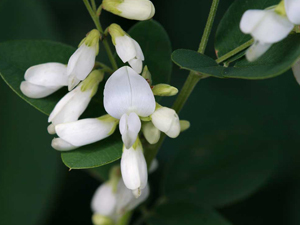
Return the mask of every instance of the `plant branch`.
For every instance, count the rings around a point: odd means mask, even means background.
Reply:
[[[117,70],[118,68],[116,61],[111,50],[108,42],[107,39],[103,38],[103,30],[99,20],[99,18],[96,13],[97,12],[94,12],[88,0],[83,0],[84,3],[91,17],[94,22],[97,29],[101,34],[102,38],[102,42],[105,48],[109,59],[111,63],[114,70]]]
[[[96,0],[91,0],[91,3],[93,11],[96,12],[97,8],[95,1]]]

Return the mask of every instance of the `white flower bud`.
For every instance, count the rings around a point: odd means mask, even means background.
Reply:
[[[152,77],[150,71],[149,71],[147,66],[145,66],[143,70],[142,76],[146,79],[150,86],[152,83]]]
[[[71,144],[60,138],[54,138],[52,141],[51,146],[55,149],[61,151],[68,151],[76,149],[78,147],[71,145],[73,144]]]
[[[147,141],[151,144],[155,144],[159,141],[161,132],[160,131],[160,130],[155,127],[152,122],[147,122],[143,124],[142,129],[143,134]]]
[[[147,164],[143,153],[142,144],[141,144],[139,139],[138,138],[136,142],[130,149],[126,149],[124,145],[123,150],[123,152],[121,160],[121,171],[123,180],[127,188],[133,191],[133,194],[138,198],[141,194],[143,189],[146,187],[148,179]]]
[[[25,73],[25,81],[22,82],[20,88],[23,94],[31,98],[43,98],[48,96],[63,87],[68,85],[68,79],[65,74],[67,69],[66,65],[59,63],[46,63],[30,67]]]
[[[69,90],[72,90],[78,83],[86,78],[92,70],[95,64],[95,58],[98,53],[99,49],[99,45],[100,33],[95,29],[91,31],[90,31],[86,38],[83,39],[75,53],[71,56],[68,63],[67,72],[66,71],[69,81]]]
[[[102,184],[96,191],[92,199],[91,206],[93,212],[100,215],[112,218],[114,216],[117,204],[117,201],[116,190],[110,182],[105,182],[107,183]]]
[[[180,131],[182,132],[190,128],[190,122],[185,120],[180,120],[180,126],[181,130]]]
[[[118,120],[108,115],[107,115],[94,119],[83,119],[78,121],[67,123],[60,124],[55,127],[56,132],[60,139],[67,143],[76,148],[96,142],[106,138],[112,134],[113,134],[115,130],[118,123]],[[56,145],[57,146],[52,146],[57,150],[64,150],[66,151],[70,149],[64,149],[64,146],[60,146]]]
[[[115,46],[117,54],[123,62],[124,63],[128,62],[133,69],[138,73],[141,73],[144,59],[144,56],[140,46],[137,42],[128,35],[122,29],[119,25],[115,24],[111,24],[108,29],[109,32],[112,38],[112,41]]]
[[[77,87],[73,90],[64,96],[57,104],[54,109],[51,113],[47,122],[51,122],[55,126],[59,124],[71,122],[76,121],[85,110],[90,102],[91,98],[94,96],[97,91],[98,85],[103,79],[103,72],[99,71],[100,70],[96,70],[91,73],[89,77]],[[48,132],[53,132],[53,128],[48,127]],[[52,134],[54,133],[49,133]]]
[[[300,1],[298,0],[285,0],[285,9],[288,19],[294,24],[299,25],[300,23]]]
[[[155,111],[151,116],[152,120],[152,122],[156,128],[163,132],[168,136],[172,138],[177,138],[180,133],[180,125],[179,118],[175,110],[165,107],[158,107]]]
[[[244,14],[241,20],[240,24],[240,28],[243,32],[247,34],[251,34],[255,41],[255,42],[252,48],[250,48],[246,54],[248,60],[253,61],[262,55],[270,48],[272,44],[280,41],[287,37],[294,27],[294,25],[284,16],[272,10],[247,10]]]
[[[178,89],[174,87],[167,84],[157,84],[159,85],[155,85],[152,89],[154,95],[159,96],[173,96],[177,94],[178,93]]]
[[[104,9],[114,14],[128,19],[137,20],[146,20],[150,19],[154,16],[155,12],[155,10],[154,6],[151,1],[147,0],[103,0],[102,4]]]

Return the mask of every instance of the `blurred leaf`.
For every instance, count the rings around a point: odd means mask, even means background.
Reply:
[[[212,209],[208,209],[198,204],[193,203],[189,202],[184,202],[180,201],[178,202],[168,202],[158,206],[153,215],[151,215],[146,221],[151,225],[183,225],[181,224],[190,225],[229,225],[232,224],[225,219],[216,211]]]
[[[170,162],[166,172],[166,176],[164,182],[164,192],[167,197],[171,199],[187,199],[192,202],[199,202],[218,207],[226,205],[244,199],[261,187],[269,179],[277,165],[278,151],[278,147],[275,141],[270,141],[267,135],[260,131],[259,125],[254,127],[252,122],[244,123],[239,124],[236,128],[219,129],[209,134],[202,136],[198,142],[196,143],[198,147],[182,149]]]
[[[1,224],[10,225],[20,224],[24,225],[43,224],[52,211],[58,193],[58,188],[61,187],[62,177],[67,174],[63,170],[62,164],[58,154],[50,146],[51,139],[46,132],[46,120],[43,124],[45,117],[36,111],[32,112],[32,108],[21,100],[9,90],[9,89],[1,80],[0,85],[2,98],[1,103],[1,121],[0,164],[0,181],[1,185],[0,192],[0,206]]]
[[[264,56],[253,62],[248,62],[246,58],[244,58],[239,61],[232,67],[224,67],[220,66],[212,59],[195,51],[187,50],[177,50],[172,54],[172,58],[174,62],[182,68],[203,74],[218,77],[230,78],[251,79],[265,79],[274,77],[280,75],[290,69],[292,65],[296,62],[300,55],[300,34],[295,34],[290,36],[282,41],[272,46],[270,50],[265,53]]]
[[[168,83],[171,77],[172,67],[172,62],[170,56],[172,52],[171,43],[167,33],[163,27],[157,22],[153,20],[149,20],[138,23],[129,30],[129,35],[137,41],[140,45],[143,51],[145,58],[144,65],[147,65],[150,72],[152,76],[153,84]]]
[[[33,0],[2,0],[0,3],[0,26],[2,30],[0,38],[1,41],[8,40],[17,39],[34,38],[57,39],[57,30],[54,23],[52,21],[52,15],[45,1]]]
[[[246,35],[240,31],[239,27],[242,16],[246,10],[251,9],[264,9],[277,4],[281,1],[277,0],[253,0],[249,1],[243,0],[235,0],[233,4],[229,8],[220,22],[216,33],[215,46],[216,52],[218,57],[220,57],[231,51],[239,46],[243,44],[251,39],[251,35]]]

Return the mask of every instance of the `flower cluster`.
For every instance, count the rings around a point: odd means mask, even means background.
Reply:
[[[251,34],[254,39],[254,44],[247,50],[246,55],[248,61],[254,61],[265,53],[273,44],[278,42],[286,38],[293,29],[295,25],[300,25],[300,0],[285,0],[281,1],[279,5],[269,8],[265,10],[247,10],[244,14],[241,20],[240,24],[240,28],[243,32],[247,34]]]
[[[31,98],[44,98],[67,85],[69,91],[57,104],[50,115],[48,120],[49,124],[48,129],[49,134],[55,134],[59,137],[52,139],[52,148],[61,151],[69,151],[105,139],[114,133],[118,124],[124,146],[121,161],[121,169],[122,179],[112,179],[101,186],[96,193],[92,205],[95,215],[93,220],[95,224],[102,224],[98,221],[114,220],[122,212],[133,209],[149,195],[148,178],[148,169],[144,154],[141,138],[145,138],[152,145],[159,141],[161,132],[172,138],[176,138],[181,132],[189,127],[189,121],[180,121],[177,114],[173,109],[161,106],[155,101],[155,96],[173,96],[179,92],[176,88],[166,84],[152,85],[151,73],[146,65],[143,70],[144,54],[139,44],[132,38],[117,24],[111,24],[103,34],[94,29],[81,41],[78,48],[70,58],[67,65],[59,63],[49,63],[33,66],[26,71],[25,78],[20,87],[23,94]],[[95,59],[99,51],[99,43],[101,35],[110,35],[118,55],[123,62],[130,64],[115,70],[105,83],[103,98],[104,108],[108,114],[95,118],[79,119],[88,106],[91,100],[98,90],[98,84],[104,80],[105,69],[98,69],[95,65]],[[145,20],[151,18],[155,11],[153,4],[148,0],[104,0],[102,6],[106,10],[129,19]]]

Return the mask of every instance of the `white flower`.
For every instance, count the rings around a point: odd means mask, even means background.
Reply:
[[[52,147],[57,150],[66,151],[70,150],[99,141],[106,138],[112,134],[115,130],[118,123],[118,120],[108,115],[106,115],[101,117],[93,119],[85,119],[69,123],[65,123],[55,126],[55,130],[59,138],[55,138],[52,142]]]
[[[51,113],[49,117],[48,122],[52,122],[47,129],[50,134],[55,134],[55,126],[59,124],[76,121],[85,110],[90,102],[91,98],[95,95],[97,91],[98,85],[103,79],[104,75],[102,71],[96,70],[91,73],[89,77],[77,87],[73,90],[64,96],[57,104],[54,109]]]
[[[255,41],[252,47],[247,51],[246,56],[249,61],[254,61],[266,52],[270,48],[272,44],[280,41],[287,37],[294,27],[294,25],[284,16],[279,14],[273,10],[247,10],[244,14],[241,20],[240,27],[242,31],[247,34],[251,34]]]
[[[71,90],[81,81],[85,79],[92,70],[95,64],[95,58],[98,53],[99,49],[99,43],[100,33],[95,29],[91,31],[90,32],[85,39],[83,39],[75,53],[70,57],[68,64],[67,70],[67,74],[69,81],[69,90]]]
[[[299,25],[300,23],[300,1],[298,0],[285,0],[285,8],[288,19],[293,23],[297,25]]]
[[[151,116],[152,122],[156,128],[163,132],[168,136],[172,138],[177,138],[180,133],[181,128],[180,127],[180,123],[179,118],[175,110],[165,107],[158,107],[155,111]]]
[[[147,184],[140,196],[137,199],[134,195],[131,190],[128,189],[125,185],[122,179],[120,179],[117,189],[117,201],[116,212],[118,216],[123,215],[127,212],[134,209],[148,198],[150,190],[149,185]]]
[[[148,179],[147,164],[143,153],[142,144],[141,145],[139,138],[132,147],[128,149],[124,146],[123,148],[123,152],[121,160],[121,171],[123,180],[127,188],[133,191],[133,194],[138,198],[141,194],[143,189],[146,187]]]
[[[128,19],[137,20],[146,20],[150,19],[154,16],[155,12],[155,10],[154,6],[151,1],[147,0],[121,0],[123,1],[117,0],[103,0],[102,4],[104,9],[114,14]]]
[[[294,76],[296,79],[299,85],[300,85],[300,60],[298,60],[293,66],[292,68]]]
[[[99,214],[103,216],[112,217],[114,216],[117,204],[117,195],[116,191],[113,186],[110,182],[105,182],[107,183],[102,184],[96,191],[92,199],[91,206],[93,212],[97,214]]]
[[[67,69],[66,65],[59,63],[46,63],[30,67],[25,73],[25,81],[22,82],[20,88],[23,94],[31,98],[42,98],[47,96],[55,92],[64,86],[68,86],[68,80],[66,74],[66,69]]]
[[[139,44],[133,39],[124,31],[122,29],[119,25],[115,24],[111,24],[108,30],[112,38],[112,41],[115,46],[117,54],[123,62],[124,63],[128,62],[133,69],[138,73],[141,73],[143,65],[144,57],[143,53]]]
[[[108,114],[117,119],[120,119],[120,131],[122,135],[123,142],[128,149],[135,143],[136,139],[141,128],[141,122],[139,117],[148,117],[154,112],[155,108],[155,99],[150,87],[146,80],[129,67],[125,66],[117,70],[108,80],[105,85],[104,92],[104,107]]]

